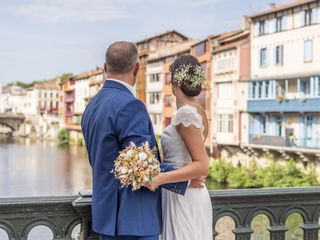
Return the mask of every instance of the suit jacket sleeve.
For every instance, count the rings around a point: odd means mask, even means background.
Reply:
[[[156,144],[153,133],[150,129],[150,119],[145,106],[142,102],[136,99],[128,103],[120,112],[117,119],[116,126],[116,130],[118,135],[118,139],[122,148],[123,149],[129,146],[130,142],[134,143],[138,146],[148,141],[152,149]],[[175,183],[163,185],[162,187],[168,190],[184,195],[188,185],[188,182],[184,181],[186,182]],[[161,171],[165,172],[174,170],[174,168],[165,164],[161,164]]]
[[[128,103],[121,111],[118,116],[116,126],[116,130],[118,135],[118,139],[123,150],[126,146],[129,146],[130,142],[134,142],[137,146],[148,141],[151,148],[156,147],[152,139],[152,135],[149,129],[149,119],[148,114],[144,105],[141,101],[135,100]]]

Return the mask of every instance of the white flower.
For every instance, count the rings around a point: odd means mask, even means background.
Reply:
[[[139,159],[143,161],[147,159],[147,154],[143,152],[142,152],[138,154],[139,158]]]
[[[126,156],[129,157],[133,154],[133,149],[132,151],[131,149],[127,151]]]
[[[121,168],[121,172],[124,176],[128,171],[128,169],[126,167],[123,167]]]

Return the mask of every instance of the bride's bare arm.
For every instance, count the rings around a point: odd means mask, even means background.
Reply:
[[[168,183],[184,181],[194,179],[208,174],[209,163],[207,154],[200,129],[192,125],[185,127],[181,124],[176,127],[186,146],[190,154],[192,159],[191,163],[177,170],[169,172],[161,173],[155,178],[151,184],[146,185],[150,190],[154,190],[159,186]]]

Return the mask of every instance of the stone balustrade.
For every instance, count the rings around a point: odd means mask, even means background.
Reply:
[[[231,190],[216,190],[210,191],[213,209],[213,223],[214,237],[218,238],[218,233],[216,230],[216,224],[218,220],[226,216],[231,217],[235,223],[235,227],[232,231],[236,240],[250,240],[254,231],[251,225],[253,219],[258,215],[264,214],[269,220],[270,226],[267,228],[270,233],[270,240],[285,240],[287,228],[285,224],[288,217],[291,213],[296,213],[300,214],[304,223],[300,226],[303,230],[304,240],[318,240],[319,235],[320,201],[320,187],[306,187],[304,188],[259,189]],[[0,199],[0,229],[6,232],[9,240],[27,240],[29,232],[36,226],[47,226],[52,232],[53,239],[66,240],[71,240],[79,238],[85,240],[98,239],[96,234],[91,229],[91,193],[87,191],[82,191],[80,196],[58,197],[21,198],[7,199]],[[72,233],[78,224],[81,225],[79,237],[72,237]]]

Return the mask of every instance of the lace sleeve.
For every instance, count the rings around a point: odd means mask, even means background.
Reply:
[[[202,117],[199,113],[198,113],[196,108],[188,105],[181,107],[176,113],[173,118],[172,124],[175,126],[180,125],[178,124],[183,124],[184,127],[189,127],[190,125],[194,125],[195,127],[200,129],[203,128]]]

